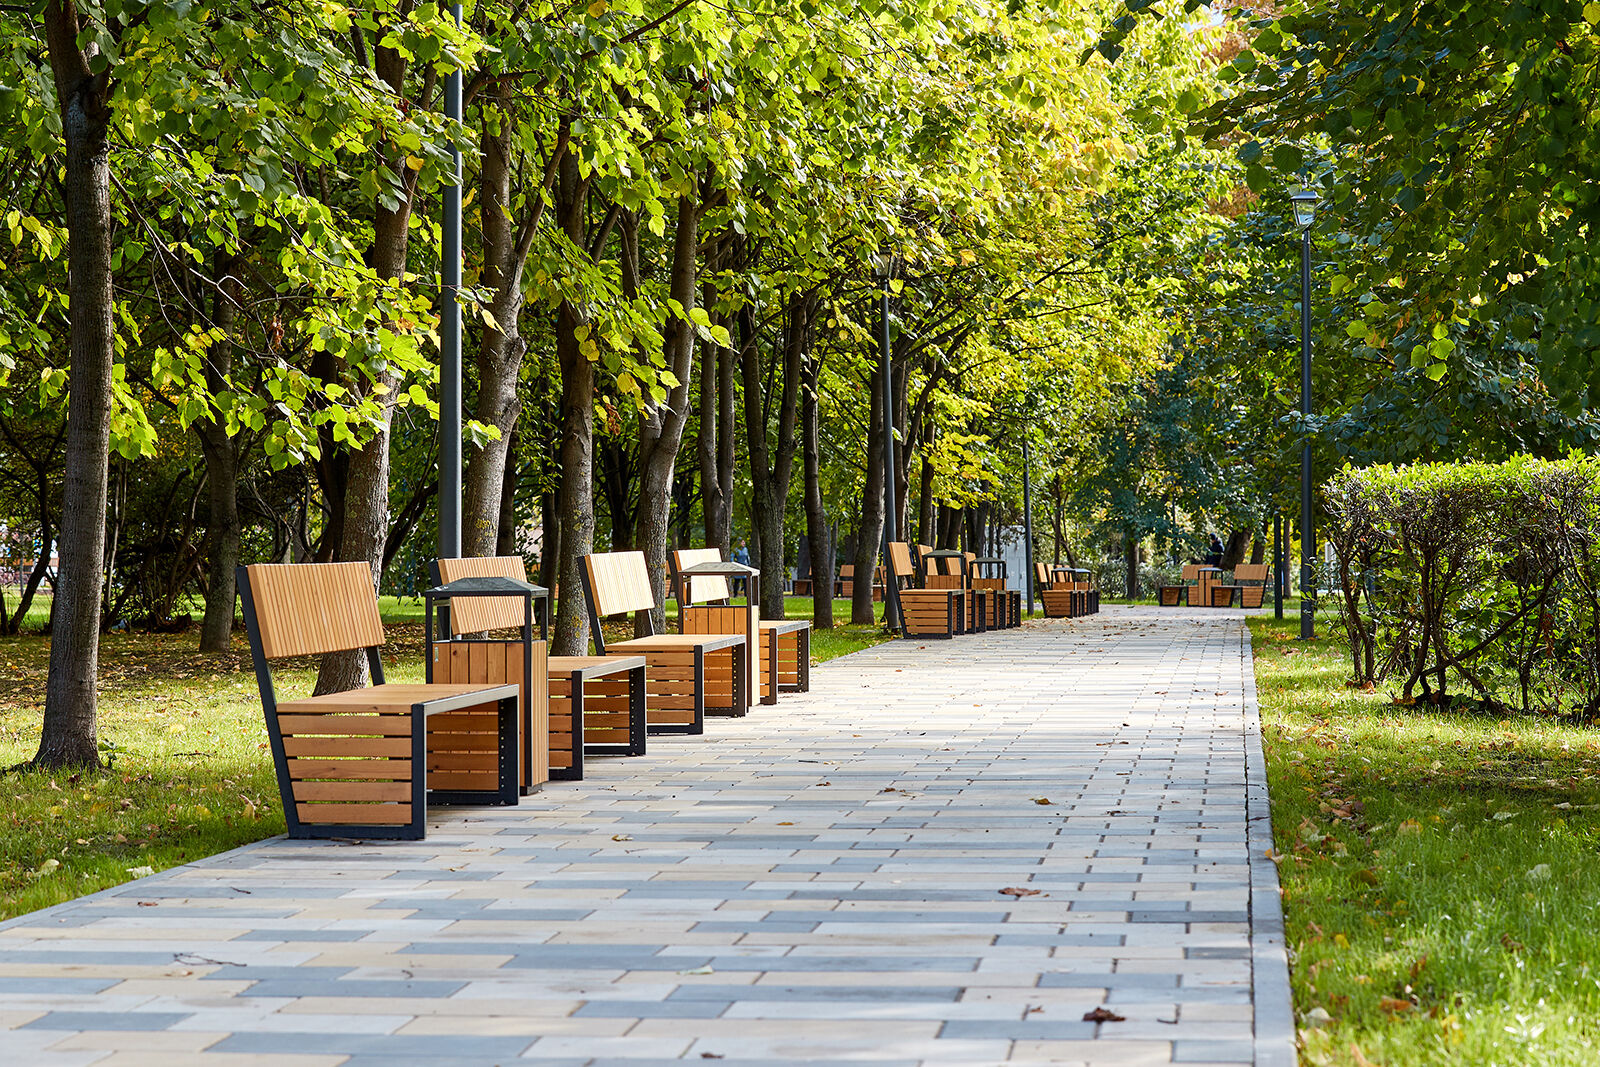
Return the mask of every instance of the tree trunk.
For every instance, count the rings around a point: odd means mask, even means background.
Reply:
[[[209,513],[207,574],[209,579],[199,645],[201,652],[225,652],[230,650],[235,608],[235,569],[239,562],[241,530],[238,508],[239,453],[237,440],[229,436],[221,419],[207,419],[195,424],[205,464]],[[233,334],[240,285],[236,276],[237,257],[218,252],[214,271],[216,291],[212,321],[225,337],[212,348],[206,367],[208,389],[213,395],[228,387],[234,357]]]
[[[866,471],[863,488],[861,515],[856,534],[851,623],[872,625],[876,620],[873,607],[872,590],[874,574],[879,555],[885,518],[883,492],[884,467],[882,449],[885,421],[880,389],[874,381],[875,375],[869,375],[865,387],[870,396],[870,410],[867,440]]]
[[[715,360],[703,357],[700,365],[699,426],[697,449],[706,547],[730,549],[735,453],[735,399],[734,380],[736,354],[731,347],[717,346]],[[716,286],[708,281],[703,288],[703,306],[710,309],[716,301]]]
[[[931,433],[924,445],[919,474],[919,508],[918,537],[919,543],[931,543],[930,538],[933,532],[934,514],[933,487],[935,472],[929,453],[933,443]]]
[[[663,341],[663,362],[680,383],[670,391],[665,402],[641,414],[639,449],[640,484],[635,542],[636,548],[644,553],[656,607],[651,613],[657,633],[664,629],[663,605],[666,589],[666,557],[670,527],[670,505],[677,459],[688,414],[689,386],[695,353],[695,328],[684,318],[675,318],[666,325]],[[670,298],[679,302],[686,318],[694,307],[698,288],[698,205],[695,196],[685,194],[678,200],[669,288]],[[644,618],[636,621],[642,629]]]
[[[520,431],[513,430],[509,438],[504,465],[495,551],[496,556],[520,555],[520,550],[517,541],[515,494],[518,481],[518,460],[521,441]]]
[[[833,538],[823,502],[820,481],[820,432],[818,399],[816,394],[821,359],[812,355],[803,365],[801,412],[804,497],[810,555],[813,598],[813,625],[815,629],[833,629],[833,587],[836,563]]]
[[[52,635],[41,742],[33,763],[40,767],[98,766],[97,681],[114,356],[109,149],[107,130],[110,117],[108,75],[93,76],[78,44],[79,16],[73,0],[47,0],[44,13],[50,62],[56,86],[65,147],[63,179],[69,247],[70,360],[59,572],[52,613]]]
[[[747,449],[752,486],[752,526],[758,537],[757,567],[763,575],[761,617],[771,619],[784,618],[784,581],[786,574],[784,519],[795,453],[797,410],[802,356],[809,347],[811,313],[815,301],[811,293],[794,293],[789,298],[781,357],[782,384],[777,414],[777,436],[775,449],[769,446],[766,392],[762,387],[760,345],[747,342],[744,350],[743,373]]]
[[[1252,536],[1252,530],[1231,530],[1220,564],[1222,569],[1230,571],[1243,562],[1250,547]]]
[[[512,139],[516,127],[509,104],[510,85],[499,88],[499,108],[487,109],[482,142],[480,212],[483,246],[481,285],[493,291],[489,307],[495,325],[484,324],[477,360],[479,387],[473,416],[478,422],[495,427],[500,435],[470,455],[463,478],[462,552],[466,557],[493,555],[499,540],[501,502],[511,438],[522,410],[517,385],[527,345],[520,334],[519,323],[523,304],[522,275],[531,244],[531,231],[513,229],[511,210]]]
[[[340,562],[365,561],[371,568],[375,597],[381,585],[388,520],[391,425],[400,377],[386,366],[365,389],[378,395],[378,421],[368,441],[350,455],[338,552]],[[374,204],[374,235],[370,264],[381,283],[403,284],[408,253],[409,223],[414,202],[417,172],[405,166],[406,152],[388,145],[386,165],[399,177],[400,197],[392,209],[381,198]],[[324,655],[314,691],[319,695],[359,688],[367,682],[367,661],[361,649]],[[380,47],[375,50],[377,76],[397,98],[403,96],[406,59],[394,49]]]
[[[562,656],[587,654],[589,627],[582,588],[583,557],[592,552],[595,527],[593,496],[593,427],[594,371],[574,331],[584,322],[577,306],[563,299],[556,314],[556,344],[562,384],[560,453],[561,471],[557,581],[560,593],[550,654]],[[580,174],[579,160],[570,152],[560,162],[557,207],[559,224],[572,244],[584,248],[585,211],[590,179]]]

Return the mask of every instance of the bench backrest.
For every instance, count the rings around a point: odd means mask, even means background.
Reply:
[[[916,577],[917,569],[912,559],[909,543],[904,542],[889,542],[889,561],[890,573],[895,580],[903,578],[912,578]]]
[[[1257,564],[1244,563],[1236,566],[1234,572],[1235,582],[1258,582],[1265,583],[1268,577],[1270,565],[1265,563]]]
[[[1200,564],[1186,564],[1182,569],[1180,580],[1184,582],[1198,581]]]
[[[247,623],[253,621],[263,657],[269,659],[372,648],[384,644],[384,636],[370,564],[359,562],[316,564],[258,564],[245,567]]]
[[[650,581],[644,554],[639,551],[589,554],[583,558],[593,614],[601,618],[635,611],[656,609],[657,605]]]
[[[521,596],[470,596],[450,601],[450,628],[454,634],[475,633],[505,628],[520,628],[525,622],[525,603]],[[519,556],[443,559],[437,560],[440,584],[446,584],[463,578],[480,577],[502,577],[526,581],[525,563]]]
[[[702,575],[679,579],[679,595],[682,603],[692,603],[701,604],[727,600],[732,597],[727,578],[720,575]],[[679,572],[702,563],[723,562],[722,551],[717,548],[675,550],[671,555],[674,571]]]

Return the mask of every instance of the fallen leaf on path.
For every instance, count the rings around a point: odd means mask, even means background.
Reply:
[[[715,973],[713,968],[708,964],[697,968],[676,972],[680,975],[709,975]]]
[[[1125,1017],[1103,1007],[1097,1007],[1082,1016],[1083,1021],[1099,1023],[1106,1022],[1117,1022],[1126,1021]]]
[[[1039,895],[1041,891],[1022,887],[1006,887],[999,890],[999,893],[1019,898],[1034,896]]]
[[[626,834],[616,834],[611,836],[611,840],[620,842],[633,840],[632,835]]]
[[[1046,797],[1037,797],[1032,800],[1037,805],[1045,806],[1052,804],[1052,801]]]

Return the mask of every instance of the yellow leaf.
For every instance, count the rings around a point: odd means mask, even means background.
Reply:
[[[609,5],[608,0],[594,0],[586,10],[591,18],[598,19],[608,10]]]
[[[423,168],[425,160],[413,155],[408,155],[406,161],[407,167],[412,170],[419,171]]]

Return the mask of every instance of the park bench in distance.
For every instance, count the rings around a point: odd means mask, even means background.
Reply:
[[[973,590],[987,591],[993,593],[995,605],[993,616],[996,626],[1003,628],[1020,627],[1022,619],[1021,591],[1009,589],[1007,585],[1005,560],[997,558],[981,559],[972,552],[967,552],[965,556],[967,567],[969,585]]]
[[[680,632],[692,634],[741,633],[750,641],[749,621],[758,608],[747,587],[745,606],[732,605],[728,579],[719,575],[681,576],[680,571],[698,564],[723,562],[720,548],[674,550],[669,553],[669,572],[679,607]],[[754,619],[759,645],[750,677],[759,679],[761,704],[776,704],[779,692],[808,692],[811,621],[799,619],[766,620]]]
[[[384,637],[369,563],[327,564],[263,564],[237,568],[237,582],[289,835],[293,838],[342,837],[418,840],[426,835],[426,804],[517,804],[517,685],[385,684],[380,650]],[[278,703],[269,666],[274,659],[360,650],[366,654],[374,684],[366,688]]]
[[[891,542],[889,546],[889,576],[898,588],[897,597],[900,605],[903,631],[906,637],[926,637],[949,638],[964,631],[966,598],[964,591],[949,588],[937,589],[918,588],[914,585],[899,587],[902,581],[915,583],[919,576],[911,555],[910,546],[905,542]]]
[[[452,599],[448,611],[450,639],[431,642],[428,680],[462,683],[529,682],[523,689],[524,763],[538,779],[581,780],[585,755],[624,756],[643,755],[646,750],[644,715],[644,660],[639,657],[548,657],[546,640],[534,640],[526,650],[521,636],[502,640],[486,638],[492,631],[523,627],[526,612],[522,596],[477,596]],[[526,568],[521,556],[442,559],[432,563],[435,580],[442,585],[470,578],[503,578],[526,583]]]
[[[1270,575],[1270,563],[1253,564],[1238,564],[1234,572],[1234,582],[1239,588],[1239,597],[1241,606],[1247,609],[1260,608],[1264,602],[1267,581]]]
[[[922,574],[921,583],[923,588],[936,589],[943,588],[959,590],[964,599],[963,613],[965,625],[961,631],[966,633],[983,632],[994,627],[993,598],[986,592],[975,591],[970,584],[964,555],[954,550],[936,550],[920,543],[917,547],[917,560]]]
[[[1034,565],[1045,617],[1060,618],[1071,618],[1087,613],[1087,595],[1075,588],[1075,583],[1070,580],[1070,572],[1065,568],[1039,562]]]
[[[706,713],[741,716],[748,712],[746,669],[746,642],[742,634],[656,634],[650,612],[658,607],[642,551],[591,554],[584,557],[582,572],[583,587],[596,651],[600,655],[642,655],[646,662],[646,721],[649,732],[703,734]],[[620,614],[631,614],[644,621],[647,636],[607,643],[601,626],[603,619]]]

